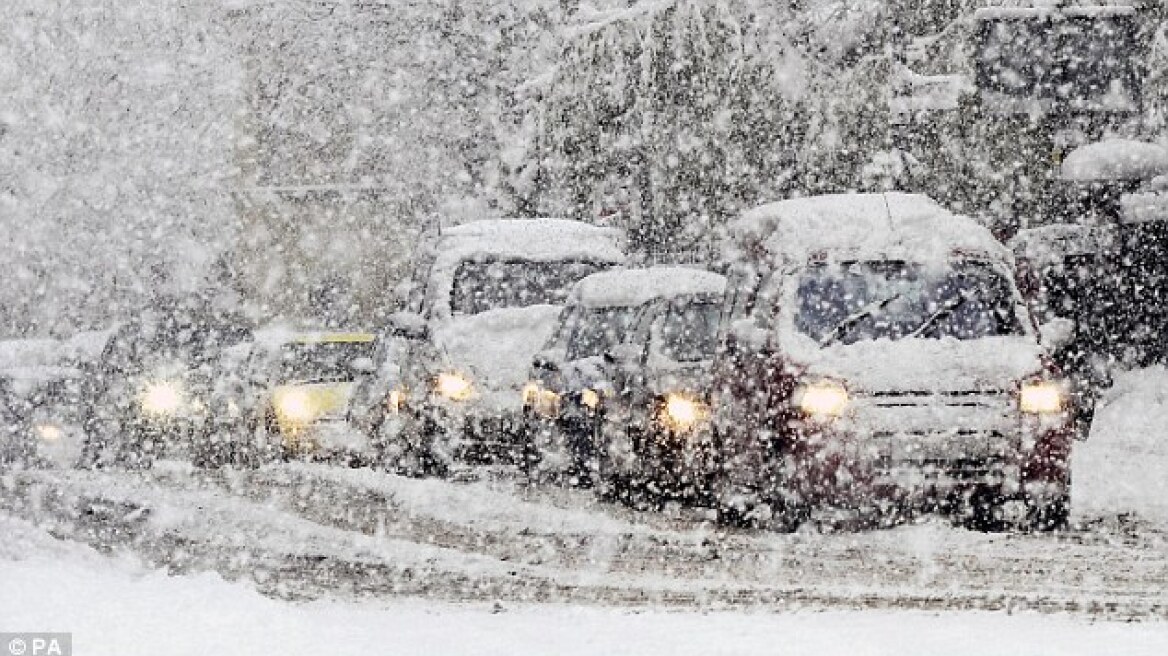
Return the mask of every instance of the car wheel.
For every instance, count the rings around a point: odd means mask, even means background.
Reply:
[[[1050,532],[1066,530],[1069,525],[1070,503],[1069,495],[1061,495],[1053,498],[1038,500],[1028,500],[1027,505],[1026,530],[1038,532]]]

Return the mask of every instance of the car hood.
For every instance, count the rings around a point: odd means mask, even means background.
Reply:
[[[806,376],[819,376],[839,380],[855,391],[892,391],[913,392],[1006,389],[1014,382],[1043,370],[1043,348],[1032,339],[1023,337],[993,337],[971,340],[943,339],[911,339],[866,341],[848,345],[835,345],[821,349],[817,347],[804,349],[795,358],[807,366]]]
[[[538,305],[524,308],[508,308],[493,310],[470,316],[458,316],[443,322],[433,330],[433,340],[445,361],[444,366],[468,374],[481,394],[508,394],[508,405],[517,404],[521,400],[518,392],[526,381],[529,368],[533,358],[550,338],[561,310],[560,306]]]

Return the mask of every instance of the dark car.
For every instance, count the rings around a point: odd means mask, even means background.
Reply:
[[[694,382],[687,367],[694,345],[682,343],[697,334],[689,331],[686,316],[709,308],[716,316],[724,283],[722,276],[692,268],[662,266],[645,269],[607,271],[587,277],[574,288],[553,337],[534,360],[523,395],[525,420],[531,440],[524,463],[528,473],[536,478],[557,478],[580,484],[592,484],[599,474],[605,447],[600,441],[601,429],[611,412],[627,420],[631,406],[654,399],[660,383],[677,388]],[[636,369],[637,375],[625,374]]]
[[[120,327],[109,340],[99,359],[92,382],[94,386],[86,422],[87,443],[84,455],[86,462],[148,468],[157,458],[172,457],[201,460],[214,450],[220,422],[229,421],[225,398],[215,394],[222,376],[223,359],[230,349],[251,339],[251,325],[237,317],[210,314],[197,302],[177,300],[158,306]]]

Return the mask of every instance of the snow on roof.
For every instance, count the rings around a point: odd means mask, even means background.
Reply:
[[[740,257],[758,257],[761,250],[776,260],[798,265],[815,258],[872,258],[893,257],[917,261],[934,261],[947,259],[957,252],[1010,259],[1009,251],[983,226],[969,218],[955,215],[922,194],[884,193],[829,195],[790,199],[762,206],[747,212],[729,228],[731,239],[743,253]]]
[[[1062,164],[1061,175],[1063,180],[1077,182],[1150,179],[1160,175],[1168,174],[1168,149],[1157,144],[1123,139],[1112,139],[1080,147],[1067,155]]]
[[[68,359],[70,352],[61,341],[49,338],[33,338],[29,339],[17,339],[0,341],[0,369],[12,369],[29,367],[52,366]]]
[[[1057,15],[1103,17],[1135,14],[1136,10],[1131,0],[999,0],[994,6],[979,8],[974,13],[974,19],[985,20],[1045,17]]]
[[[688,295],[724,293],[726,282],[724,276],[700,269],[676,266],[660,266],[643,269],[621,269],[602,272],[588,276],[578,283],[573,291],[573,302],[589,307],[635,307],[656,299],[671,298]]]
[[[624,233],[618,229],[595,226],[578,221],[561,219],[542,218],[538,219],[507,219],[475,221],[444,230],[437,247],[439,260],[446,261],[469,259],[478,256],[512,257],[529,260],[589,259],[622,262],[626,259],[623,251]]]

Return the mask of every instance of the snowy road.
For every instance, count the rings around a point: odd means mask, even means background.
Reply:
[[[176,468],[145,473],[27,472],[4,475],[0,503],[6,511],[47,528],[54,534],[102,549],[127,549],[175,573],[214,571],[229,579],[252,580],[265,594],[294,599],[412,596],[443,600],[576,603],[690,607],[962,609],[1060,611],[1115,619],[1168,617],[1168,533],[1162,525],[1125,516],[1095,517],[1068,535],[986,535],[958,529],[939,519],[883,531],[828,534],[810,531],[794,535],[719,530],[699,517],[665,517],[593,502],[588,493],[548,489],[528,491],[505,479],[467,483],[411,480],[368,471],[293,464],[253,471],[206,473]]]
[[[8,628],[70,629],[88,654],[205,653],[368,653],[389,642],[418,653],[773,653],[777,640],[797,654],[1089,654],[1100,653],[1163,654],[1168,647],[1168,408],[1168,370],[1153,369],[1121,376],[1101,407],[1091,439],[1077,445],[1074,460],[1074,530],[1060,535],[980,534],[935,518],[887,530],[830,533],[812,529],[793,535],[720,530],[695,510],[652,514],[594,501],[590,493],[551,487],[525,488],[503,471],[469,482],[408,479],[370,471],[291,463],[250,471],[204,472],[173,463],[149,472],[23,471],[0,473],[0,616]]]

